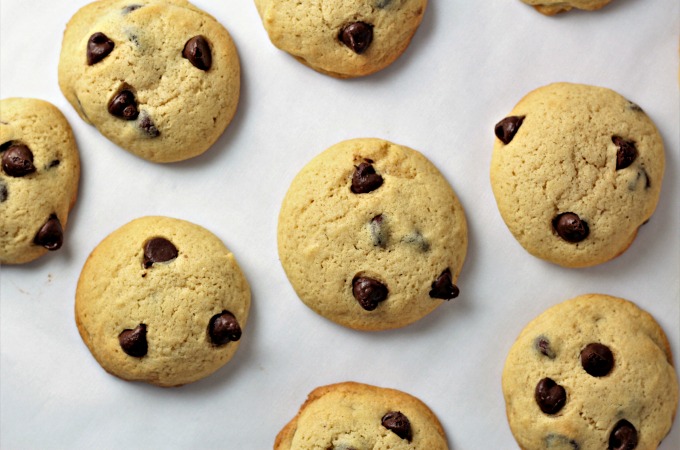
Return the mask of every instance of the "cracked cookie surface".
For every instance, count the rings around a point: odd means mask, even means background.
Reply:
[[[553,15],[573,9],[578,9],[590,11],[597,10],[609,4],[612,0],[570,0],[566,1],[558,0],[521,0],[525,3],[532,6],[541,13],[547,15]]]
[[[110,234],[93,251],[83,267],[76,290],[75,317],[80,335],[94,357],[107,372],[129,381],[143,381],[161,386],[176,386],[196,381],[211,374],[229,361],[237,350],[248,316],[250,304],[250,288],[233,255],[216,236],[200,226],[181,220],[164,217],[143,217],[127,224]]]
[[[420,152],[381,139],[354,139],[334,145],[310,161],[293,180],[281,207],[278,228],[279,257],[293,288],[304,303],[319,314],[341,325],[360,330],[380,330],[401,327],[416,321],[459,293],[455,284],[463,264],[467,247],[467,227],[463,210],[453,190],[437,169]]]
[[[496,139],[492,155],[490,173],[491,183],[501,216],[514,236],[528,252],[540,258],[568,267],[583,267],[603,263],[623,253],[632,243],[640,226],[646,222],[655,210],[660,194],[665,163],[663,141],[654,124],[640,107],[610,89],[569,83],[555,83],[535,90],[524,97],[507,116],[496,125]]]
[[[235,46],[227,30],[211,16],[183,0],[101,0],[81,8],[68,23],[64,36],[59,64],[59,84],[64,95],[81,117],[114,143],[140,157],[155,162],[171,162],[184,160],[201,154],[211,147],[224,131],[236,112],[240,89],[240,66]]]
[[[601,294],[592,294],[577,297],[550,308],[529,323],[522,331],[508,354],[503,373],[502,383],[507,415],[512,432],[521,448],[527,450],[549,449],[572,450],[629,449],[655,449],[670,430],[678,403],[678,385],[668,341],[662,329],[650,315],[629,301]]]

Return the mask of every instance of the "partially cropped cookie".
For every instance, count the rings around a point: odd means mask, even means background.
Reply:
[[[235,114],[240,93],[240,66],[235,46],[227,30],[211,16],[184,0],[101,0],[83,7],[72,17],[65,30],[59,65],[59,82],[62,92],[84,121],[93,125],[106,137],[121,147],[145,159],[156,162],[171,162],[183,160],[202,154],[220,137]]]
[[[17,264],[29,262],[51,251],[59,250],[62,246],[69,212],[76,200],[80,173],[79,154],[71,128],[62,113],[52,104],[42,100],[26,98],[11,98],[0,100],[0,264]]]
[[[294,179],[285,198],[279,215],[278,234],[279,257],[293,288],[305,304],[324,317],[347,327],[363,330],[381,330],[405,326],[425,316],[446,301],[457,297],[460,291],[455,284],[462,267],[467,247],[467,229],[464,212],[453,190],[438,170],[420,152],[381,139],[354,139],[334,145],[310,161]]]
[[[495,128],[496,139],[491,160],[491,183],[500,213],[509,229],[522,246],[533,255],[563,266],[582,267],[603,263],[623,253],[633,241],[640,226],[648,220],[656,208],[661,189],[665,162],[663,141],[653,122],[639,106],[609,89],[579,84],[557,83],[537,89],[525,96]]]
[[[605,6],[613,0],[570,0],[566,1],[556,0],[521,0],[525,3],[534,6],[535,9],[541,13],[547,15],[553,15],[573,9],[578,9],[590,11],[597,10]]]
[[[519,336],[509,352],[503,374],[503,390],[510,427],[520,447],[525,450],[551,449],[574,450],[614,450],[655,449],[670,430],[678,404],[678,385],[668,341],[662,329],[650,315],[629,301],[605,295],[594,294],[577,297],[550,308],[528,324]]]
[[[106,371],[126,380],[143,381],[161,386],[178,386],[204,378],[226,364],[237,350],[248,316],[250,304],[250,289],[233,255],[216,236],[200,226],[181,220],[164,217],[144,217],[128,223],[105,238],[92,252],[82,270],[76,292],[75,315],[80,335],[94,357]]]
[[[412,450],[416,449],[439,450],[448,450],[446,436],[439,421],[432,411],[420,400],[401,391],[352,382],[346,382],[320,387],[312,391],[294,419],[278,433],[273,450],[364,450],[371,449]]]
[[[387,67],[405,51],[422,20],[428,0],[354,0],[338,2],[300,2],[289,0],[254,0],[270,39],[275,46],[289,53],[301,62],[322,73],[340,78],[348,78],[368,75]]]

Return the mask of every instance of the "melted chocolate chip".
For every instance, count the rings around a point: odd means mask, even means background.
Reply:
[[[6,185],[4,181],[0,180],[0,203],[2,203],[6,201],[8,197],[8,190]]]
[[[432,284],[429,294],[430,298],[436,298],[445,300],[449,300],[455,298],[459,295],[459,289],[452,281],[452,275],[450,269],[448,268],[442,272]]]
[[[616,166],[616,170],[620,170],[628,167],[634,162],[638,155],[638,152],[634,141],[626,140],[618,136],[613,136],[612,141],[618,148],[617,153]]]
[[[36,171],[36,169],[33,163],[33,154],[27,146],[22,144],[12,144],[2,154],[2,168],[7,175],[14,177],[22,177]]]
[[[178,257],[178,249],[168,240],[161,237],[156,237],[145,242],[144,247],[144,254],[143,265],[145,268],[149,268],[155,263],[170,261]]]
[[[56,214],[52,214],[39,230],[34,238],[34,244],[42,246],[51,251],[59,250],[63,243],[63,228]]]
[[[610,373],[614,365],[614,358],[610,349],[605,345],[598,343],[590,343],[581,350],[580,357],[581,363],[585,371],[589,374],[595,377],[603,377]]]
[[[610,435],[608,450],[631,450],[637,447],[638,441],[638,434],[636,428],[631,423],[624,419],[619,421],[614,427]]]
[[[364,162],[356,166],[352,179],[351,191],[356,194],[369,193],[379,188],[383,183],[383,177],[376,173],[374,168],[371,164]]]
[[[628,101],[628,108],[633,111],[640,112],[644,112],[642,108],[637,104],[631,101]]]
[[[387,226],[382,215],[376,215],[371,221],[369,225],[373,245],[378,247],[385,248],[387,244],[388,236],[388,231]]]
[[[52,160],[47,167],[49,169],[59,166],[60,162],[60,160],[56,159],[54,160]]]
[[[553,219],[552,224],[555,231],[562,239],[572,243],[577,243],[582,241],[588,237],[589,233],[589,228],[587,223],[576,214],[571,212],[568,212],[560,214]]]
[[[386,428],[394,433],[401,438],[411,442],[412,438],[412,431],[409,419],[403,414],[397,411],[392,411],[387,413],[382,417],[381,424]]]
[[[93,65],[102,60],[112,52],[115,46],[114,42],[107,37],[104,33],[98,32],[91,35],[88,41],[87,48],[87,65]]]
[[[206,71],[211,68],[212,60],[210,45],[209,44],[205,37],[199,35],[193,37],[187,41],[182,52],[183,57],[187,59],[197,68],[201,70]]]
[[[124,14],[125,15],[140,8],[142,8],[143,5],[135,4],[127,6],[124,9],[123,7],[122,14]]]
[[[510,116],[503,119],[495,125],[495,135],[506,145],[510,143],[519,129],[523,122],[525,116]]]
[[[539,336],[535,342],[535,346],[538,351],[542,354],[546,356],[551,359],[555,359],[556,355],[554,351],[551,347],[549,340],[543,336]]]
[[[376,7],[382,9],[390,5],[392,1],[393,0],[376,0]]]
[[[373,36],[373,25],[363,22],[355,22],[345,25],[339,32],[338,39],[344,44],[357,54],[361,54],[365,52],[372,42]]]
[[[548,450],[553,448],[557,449],[564,450],[569,447],[573,450],[579,450],[580,448],[579,444],[574,440],[562,435],[553,434],[549,434],[545,439],[545,446]]]
[[[144,115],[139,122],[139,126],[142,131],[149,137],[153,138],[157,137],[161,134],[154,123],[148,115]]]
[[[566,403],[566,393],[565,389],[550,378],[545,378],[540,380],[535,389],[535,399],[539,407],[544,413],[552,415],[560,411]]]
[[[424,253],[430,250],[430,244],[425,238],[418,230],[408,235],[403,238],[403,242],[407,244],[415,246],[418,250]]]
[[[139,114],[136,100],[134,94],[128,90],[123,90],[112,98],[113,99],[109,102],[108,109],[109,113],[125,120],[136,120]]]
[[[140,358],[146,355],[148,350],[148,345],[146,335],[146,324],[141,324],[133,329],[126,329],[120,333],[118,337],[121,348],[127,354],[134,357]]]
[[[237,341],[241,338],[242,331],[238,322],[234,315],[228,311],[224,310],[222,313],[214,315],[209,322],[208,331],[209,336],[212,343],[217,346],[224,345],[232,341]]]
[[[362,308],[368,311],[372,311],[376,309],[379,303],[385,300],[388,295],[388,290],[386,286],[377,280],[367,277],[356,276],[352,281],[352,292],[354,297],[358,302]]]

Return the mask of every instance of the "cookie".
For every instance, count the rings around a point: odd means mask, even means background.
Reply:
[[[592,449],[655,449],[670,430],[678,403],[678,385],[668,341],[663,331],[651,316],[631,302],[606,295],[592,294],[577,297],[552,307],[530,322],[523,330],[510,350],[503,372],[502,385],[510,427],[521,448],[526,450],[541,449],[587,450]]]
[[[143,381],[161,386],[178,386],[204,378],[226,364],[236,352],[247,321],[250,304],[250,289],[233,255],[216,236],[200,226],[181,220],[164,217],[143,217],[127,224],[110,234],[93,251],[84,265],[77,286],[75,308],[76,323],[81,336],[94,357],[106,371],[123,379]]]
[[[417,449],[440,450],[448,449],[446,437],[441,425],[434,413],[420,400],[401,391],[352,382],[345,382],[317,388],[311,392],[295,418],[282,429],[275,439],[274,450],[363,450],[367,449],[384,450],[413,450]]]
[[[457,297],[459,290],[455,284],[462,267],[467,247],[467,227],[463,210],[453,190],[436,168],[420,152],[379,139],[354,139],[334,145],[310,161],[294,179],[283,201],[278,223],[278,247],[280,260],[293,287],[302,301],[319,314],[341,325],[360,330],[382,330],[405,326],[425,316],[447,300]]]
[[[537,89],[525,96],[495,128],[496,138],[491,161],[491,183],[501,216],[516,239],[528,252],[540,258],[567,267],[591,266],[605,262],[623,253],[635,238],[639,227],[649,220],[658,202],[664,170],[664,148],[662,139],[654,124],[639,106],[609,89],[578,84],[556,83]]]
[[[202,154],[221,136],[235,114],[240,92],[240,66],[235,46],[227,30],[211,16],[183,0],[101,0],[83,7],[72,17],[65,30],[59,64],[59,84],[62,92],[84,121],[94,126],[112,142],[140,157],[155,162],[171,162],[184,160]]]
[[[254,0],[272,44],[293,56],[299,61],[319,72],[338,78],[350,78],[368,75],[387,67],[405,51],[422,20],[428,0],[355,0],[339,2],[297,2],[289,0]]]
[[[71,128],[62,113],[52,104],[42,100],[26,98],[9,98],[0,101],[0,264],[20,264],[34,260],[48,252],[62,248],[69,212],[76,201],[80,174],[79,154]]]
[[[586,10],[590,11],[597,10],[609,4],[612,0],[571,0],[567,1],[555,0],[521,0],[526,4],[531,5],[539,12],[546,15],[554,15],[563,12],[569,11],[574,8],[582,10]]]

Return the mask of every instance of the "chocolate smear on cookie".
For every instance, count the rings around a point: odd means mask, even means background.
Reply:
[[[554,359],[556,356],[555,352],[550,345],[550,341],[544,336],[539,336],[535,341],[535,346],[538,351],[542,354],[546,356],[550,359]]]
[[[159,137],[160,132],[148,114],[143,113],[141,118],[139,122],[139,128],[143,131],[145,135],[151,138]]]
[[[0,203],[2,203],[6,201],[8,197],[8,190],[6,185],[4,181],[0,180]]]
[[[385,248],[387,244],[388,236],[388,228],[385,222],[382,214],[381,214],[374,217],[370,222],[369,227],[373,245],[378,247]]]

